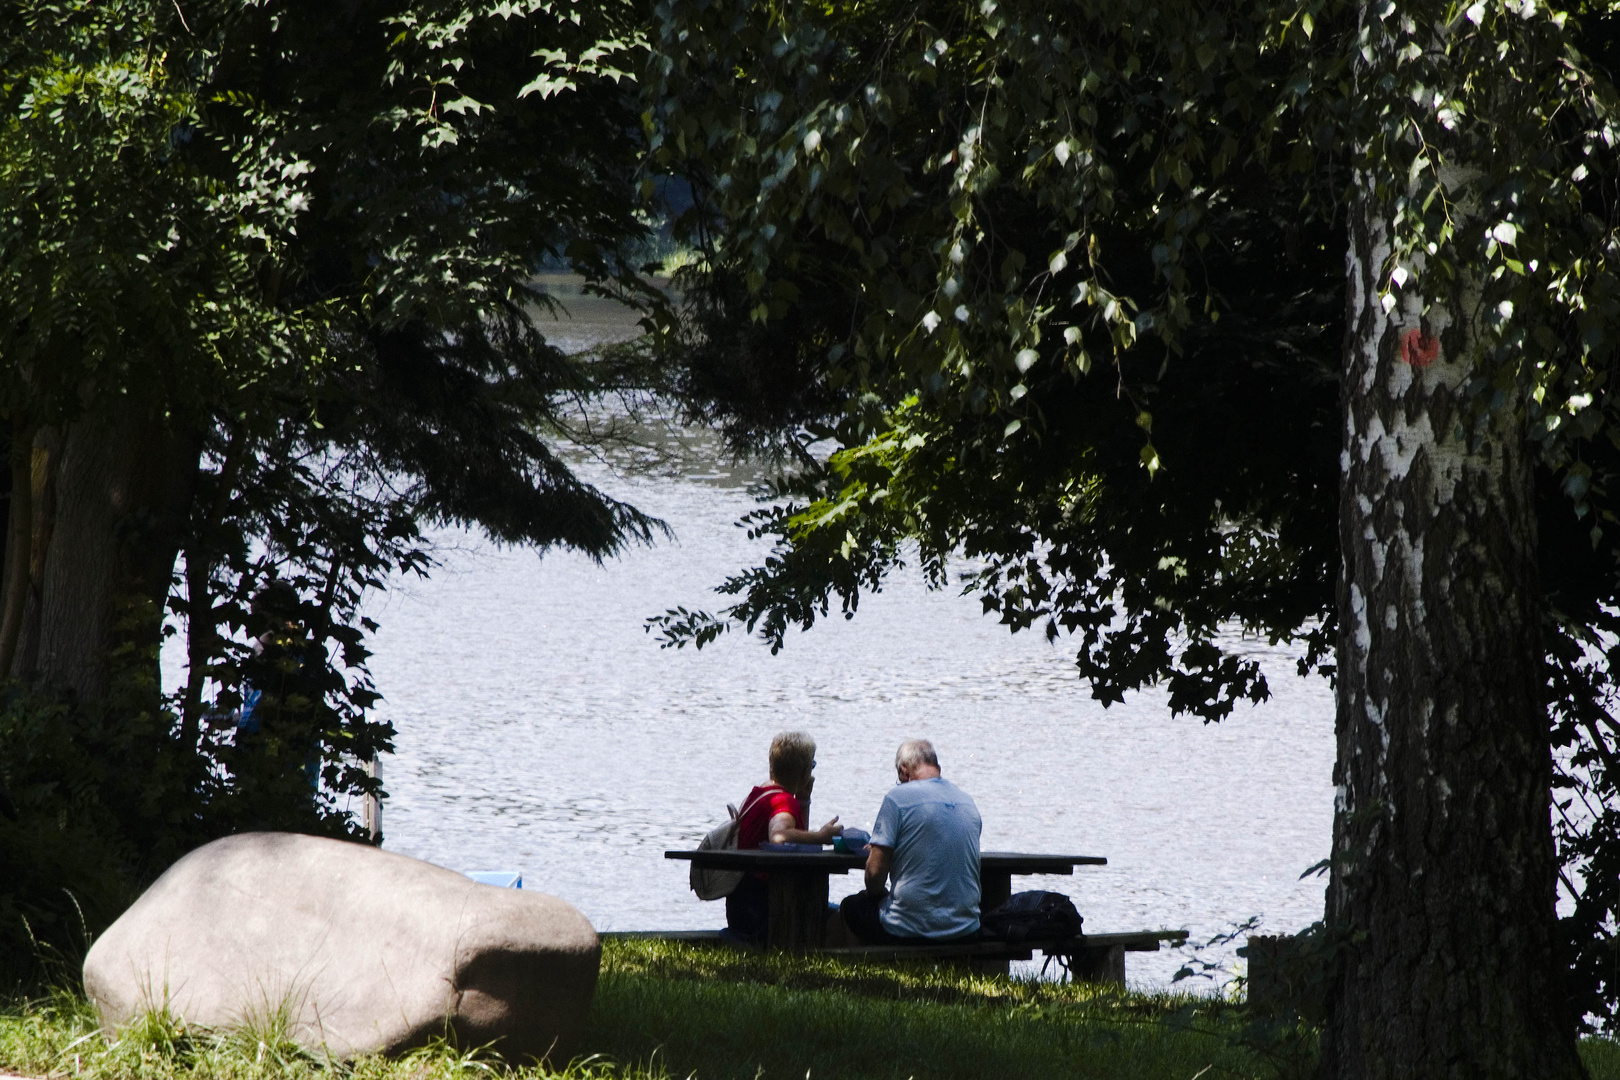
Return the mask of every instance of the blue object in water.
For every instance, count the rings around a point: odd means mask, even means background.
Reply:
[[[523,885],[521,872],[509,871],[466,871],[465,876],[481,883],[500,887],[521,889]]]

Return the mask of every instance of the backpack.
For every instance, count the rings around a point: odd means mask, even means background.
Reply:
[[[1015,944],[1030,940],[1059,940],[1082,936],[1083,919],[1070,899],[1062,894],[1044,891],[1026,891],[1014,894],[1002,905],[982,917],[981,923],[985,936]]]
[[[735,892],[747,872],[700,867],[695,861],[691,866],[689,876],[690,887],[700,900],[708,901],[722,899]],[[745,803],[741,812],[733,805],[728,804],[728,820],[708,832],[698,844],[698,850],[736,850],[738,841],[740,818],[757,802],[757,798],[752,802]]]

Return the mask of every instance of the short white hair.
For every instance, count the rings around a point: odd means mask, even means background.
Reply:
[[[937,754],[931,742],[925,739],[908,739],[901,744],[896,753],[895,764],[897,769],[904,767],[915,768],[921,765],[938,766]]]
[[[778,734],[771,743],[769,754],[770,773],[773,780],[790,784],[801,784],[810,778],[815,763],[816,743],[809,734],[801,731],[789,731]]]

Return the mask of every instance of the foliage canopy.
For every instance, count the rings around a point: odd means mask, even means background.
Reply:
[[[270,826],[353,834],[352,798],[379,790],[363,766],[393,738],[368,675],[363,592],[432,564],[424,527],[447,522],[479,528],[498,543],[572,547],[600,558],[658,534],[663,525],[578,480],[556,452],[549,425],[594,379],[588,359],[566,356],[544,338],[554,300],[534,283],[541,268],[575,269],[596,288],[642,303],[650,295],[632,270],[649,231],[637,211],[638,109],[623,70],[639,45],[633,6],[443,0],[365,4],[6,0],[0,20],[0,358],[0,426],[9,444],[10,518],[1,663],[18,681],[0,712],[0,781],[18,815],[0,822],[0,910],[7,955],[27,966],[19,911],[46,943],[70,943],[79,916],[59,885],[81,897],[92,930],[178,854],[222,832]],[[122,578],[102,598],[116,613],[96,693],[64,697],[40,675],[27,621],[50,617],[37,566],[74,555],[75,495],[52,485],[85,431],[164,450],[140,464],[175,494],[173,507],[137,505],[114,524],[118,548],[163,569],[143,590]],[[156,658],[167,606],[189,654],[189,683],[173,701],[160,698]],[[261,694],[256,731],[235,721],[249,694]]]
[[[912,551],[936,586],[953,557],[966,561],[962,583],[1009,627],[1076,637],[1078,669],[1101,701],[1163,680],[1173,709],[1212,720],[1268,693],[1262,673],[1222,639],[1228,626],[1298,645],[1301,670],[1332,674],[1338,564],[1339,362],[1346,309],[1368,302],[1414,314],[1469,281],[1482,329],[1470,387],[1474,423],[1520,388],[1533,402],[1552,745],[1561,749],[1560,833],[1583,1010],[1613,1016],[1620,726],[1611,711],[1616,633],[1615,402],[1608,388],[1617,334],[1614,7],[1519,3],[1051,3],[1044,0],[845,5],[669,0],[659,6],[651,138],[658,166],[689,177],[699,199],[683,224],[707,254],[682,283],[691,301],[675,389],[742,448],[776,447],[801,468],[750,525],[777,541],[768,561],[721,586],[738,600],[718,615],[676,609],[657,620],[668,644],[704,643],[734,624],[761,631],[774,645],[838,605],[846,616]],[[1345,295],[1346,213],[1356,186],[1394,208],[1394,241],[1373,299]],[[834,448],[823,466],[808,451],[825,438]]]

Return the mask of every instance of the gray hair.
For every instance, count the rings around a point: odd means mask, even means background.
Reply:
[[[773,779],[792,784],[801,783],[809,779],[813,768],[816,751],[816,743],[810,735],[800,730],[779,733],[771,743],[769,754],[770,772]]]
[[[897,751],[895,760],[896,768],[907,767],[914,768],[921,765],[938,766],[938,759],[933,745],[927,739],[908,739],[901,744]]]

